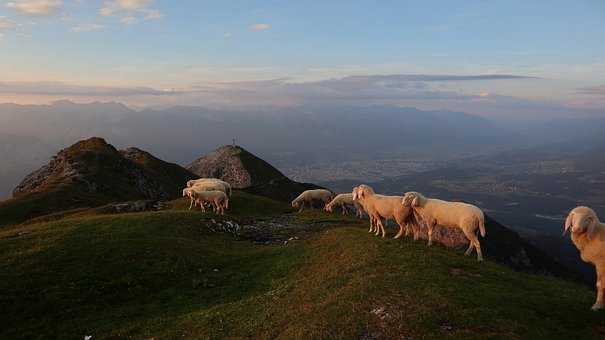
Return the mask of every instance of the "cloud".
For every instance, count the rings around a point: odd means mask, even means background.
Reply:
[[[13,9],[23,14],[37,16],[42,16],[49,15],[53,14],[57,12],[62,8],[63,4],[63,0],[18,0],[14,1],[11,1],[6,4],[6,7]]]
[[[144,19],[148,20],[152,20],[161,19],[164,15],[159,10],[155,9],[145,9],[142,11],[144,14]]]
[[[9,18],[2,16],[0,16],[0,30],[4,30],[11,29],[15,27],[16,27],[16,23],[12,20]]]
[[[120,22],[127,25],[136,24],[134,23],[138,22],[137,18],[133,16],[125,16],[120,19]]]
[[[357,76],[350,76],[341,79],[345,81],[382,81],[394,83],[403,83],[416,81],[425,82],[461,81],[470,81],[503,80],[518,79],[516,80],[527,79],[539,79],[536,77],[527,76],[504,74],[467,75],[436,75],[414,74],[402,74],[397,75],[379,75]]]
[[[139,21],[139,19],[148,20],[154,20],[161,19],[164,15],[160,10],[148,7],[153,4],[153,0],[114,0],[105,2],[103,6],[99,11],[101,16],[109,17],[118,15],[121,16],[120,22],[128,25],[133,24]]]
[[[37,95],[66,96],[115,97],[142,96],[150,96],[173,95],[181,92],[175,90],[159,90],[147,87],[118,87],[88,86],[76,85],[59,82],[0,82],[0,93]]]
[[[75,26],[71,28],[71,31],[76,33],[85,32],[98,31],[103,29],[104,25],[93,23],[83,23]]]
[[[252,26],[251,24],[250,29],[256,31],[260,31],[267,30],[271,28],[271,26],[270,24],[262,23],[258,23],[253,25]]]
[[[605,96],[605,85],[597,85],[595,86],[590,86],[579,88],[575,91],[579,94],[588,95],[601,96]]]

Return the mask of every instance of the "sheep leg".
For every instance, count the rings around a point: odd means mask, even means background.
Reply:
[[[379,215],[377,218],[378,223],[378,227],[375,235],[378,236],[382,233],[382,237],[385,237],[386,233],[385,232],[384,223],[383,225],[382,219]],[[386,224],[386,219],[385,222]]]
[[[190,197],[190,205],[189,210],[191,210],[193,205],[194,201],[193,197]]]
[[[380,232],[382,225],[382,219],[379,217],[374,217],[375,221],[375,236],[377,236],[381,233]]]
[[[368,218],[369,216],[370,223],[370,227],[368,232],[371,233],[374,231],[374,226],[375,222],[373,216],[369,215]]]
[[[476,231],[470,231],[469,228],[464,228],[463,231],[465,235],[470,242],[469,248],[465,254],[465,255],[469,255],[472,251],[472,247],[473,245],[477,253],[477,260],[481,262],[482,261],[483,261],[482,253],[479,240],[478,239],[476,233]]]
[[[403,236],[404,228],[406,231],[406,236],[408,235],[407,230],[407,225],[405,222],[405,220],[401,220],[401,218],[397,217],[396,218],[396,222],[399,226],[399,231],[394,238],[395,239],[397,239]]]
[[[427,227],[428,241],[427,246],[431,246],[432,244],[432,237],[434,226],[436,225],[436,221],[429,221],[431,222],[427,223]]]
[[[597,265],[596,270],[597,268],[597,276],[596,285],[597,295],[595,304],[591,308],[591,310],[596,311],[605,308],[605,304],[604,300],[605,296],[605,267]]]
[[[464,254],[465,256],[469,256],[471,254],[472,250],[474,247],[474,246],[473,242],[469,240],[469,245],[467,249]]]

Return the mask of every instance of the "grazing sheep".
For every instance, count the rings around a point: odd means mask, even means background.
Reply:
[[[189,210],[191,210],[195,202],[193,191],[193,189],[189,187],[185,188],[184,188],[182,192],[183,197],[189,197],[190,199],[190,205]]]
[[[195,201],[200,204],[201,210],[205,213],[205,203],[210,204],[213,208],[214,213],[224,215],[224,210],[228,209],[229,201],[228,197],[223,191],[215,190],[200,190],[199,192],[195,186],[190,188]]]
[[[314,202],[321,202],[322,206],[331,201],[334,196],[334,194],[328,190],[324,189],[316,189],[312,190],[307,190],[303,192],[296,198],[291,202],[292,207],[298,209],[298,212],[302,212],[304,208],[307,204],[312,208]]]
[[[353,189],[353,198],[361,204],[370,217],[370,232],[376,231],[375,235],[379,235],[382,231],[382,237],[385,237],[386,234],[382,220],[384,218],[385,222],[392,218],[400,227],[399,231],[394,238],[398,238],[402,236],[405,230],[407,236],[410,232],[410,227],[413,232],[415,241],[418,237],[418,229],[416,225],[413,221],[412,209],[401,205],[402,196],[393,196],[377,195],[370,186],[363,184]]]
[[[580,252],[581,259],[585,262],[591,263],[595,266],[597,275],[596,284],[597,295],[596,300],[591,309],[595,311],[605,308],[605,224],[600,222],[594,210],[584,206],[580,206],[573,209],[566,218],[565,224],[564,235],[571,228],[571,239]]]
[[[478,228],[482,237],[485,237],[484,214],[478,207],[470,204],[459,202],[449,202],[436,199],[427,198],[417,192],[407,192],[401,202],[403,206],[413,208],[414,212],[418,214],[427,226],[428,236],[428,245],[432,245],[432,232],[436,224],[446,227],[458,228],[462,230],[469,241],[469,246],[464,255],[470,255],[474,246],[476,250],[478,262],[483,260],[480,243],[476,234]]]
[[[187,182],[187,187],[190,187],[204,184],[212,182],[213,183],[219,183],[223,185],[224,186],[224,190],[223,191],[230,197],[231,197],[232,191],[231,185],[229,183],[219,179],[215,178],[199,178],[201,179],[191,180]]]
[[[201,202],[195,199],[195,192],[210,191],[220,191],[226,194],[226,190],[224,186],[220,183],[209,181],[211,182],[198,183],[194,186],[183,189],[183,197],[188,196],[190,199],[190,204],[189,211],[194,206]],[[204,210],[204,206],[201,206],[202,210]]]
[[[193,186],[190,188],[196,188],[196,190],[203,191],[221,191],[228,195],[229,195],[229,191],[227,187],[222,183],[217,181],[205,181],[203,182],[199,182],[197,183]]]
[[[362,218],[363,214],[362,208],[360,204],[353,200],[353,193],[349,193],[345,194],[339,194],[331,201],[325,206],[325,211],[332,212],[334,207],[338,207],[342,210],[342,215],[347,215],[349,207],[353,206],[356,211],[355,212],[357,217]]]

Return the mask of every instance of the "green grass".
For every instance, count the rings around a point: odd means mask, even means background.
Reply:
[[[427,249],[423,242],[401,241],[377,238],[367,233],[367,222],[310,211],[296,217],[295,222],[314,224],[313,232],[285,245],[259,246],[247,241],[239,241],[228,235],[211,232],[204,226],[210,215],[183,210],[183,200],[173,202],[173,210],[163,212],[71,217],[61,220],[6,228],[0,231],[0,332],[0,338],[81,338],[92,334],[95,339],[118,338],[284,338],[445,338],[473,339],[548,338],[603,338],[605,314],[589,312],[595,293],[584,286],[547,277],[519,273],[491,262],[480,263],[457,252],[437,246]],[[236,205],[228,218],[244,218],[255,214],[288,211],[287,206],[238,193],[234,198],[251,202],[250,206]]]

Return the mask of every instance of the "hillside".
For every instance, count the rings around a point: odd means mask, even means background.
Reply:
[[[267,197],[281,201],[290,201],[303,191],[320,187],[307,183],[299,183],[291,180],[269,163],[251,153],[240,146],[232,145],[226,145],[220,147],[214,151],[197,159],[187,166],[188,170],[200,177],[206,177],[219,178],[228,182],[235,188],[239,189],[243,189],[250,193]]]
[[[178,197],[185,181],[196,177],[180,166],[162,161],[144,151],[134,148],[119,151],[101,138],[93,137],[79,142],[57,153],[48,164],[26,176],[13,191],[13,198],[0,203],[0,226],[21,222],[34,217],[75,208],[92,207],[112,202],[147,199],[163,200]]]
[[[424,242],[376,238],[367,233],[367,222],[316,212],[291,215],[287,205],[236,191],[232,210],[223,220],[197,211],[186,211],[186,200],[173,201],[171,211],[104,215],[93,211],[57,221],[6,228],[0,232],[0,313],[4,326],[0,330],[0,338],[80,338],[91,334],[96,339],[123,338],[328,338],[455,338],[474,339],[497,338],[602,338],[605,334],[602,314],[588,311],[595,297],[592,288],[550,277],[516,272],[491,260],[482,263],[441,246],[427,248]]]

